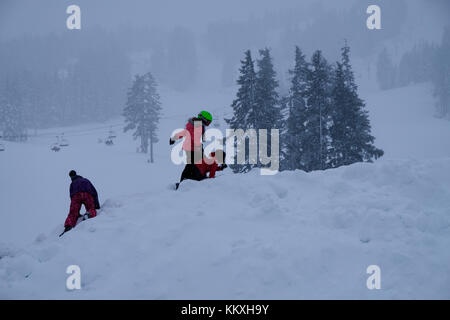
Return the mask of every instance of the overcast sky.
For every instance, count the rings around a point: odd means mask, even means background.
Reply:
[[[194,31],[205,26],[209,22],[224,19],[245,19],[252,14],[258,16],[276,10],[300,5],[298,0],[285,0],[281,1],[265,0],[141,0],[0,0],[0,30],[2,37],[9,37],[24,33],[45,33],[51,31],[56,32],[64,30],[67,16],[65,12],[68,5],[77,3],[81,8],[83,26],[89,26],[98,24],[104,27],[115,27],[125,24],[131,24],[141,26],[157,26],[170,27],[176,25],[188,26]],[[300,2],[308,3],[312,1],[308,0]]]
[[[130,24],[137,26],[152,26],[171,27],[179,25],[201,32],[208,23],[223,20],[245,20],[252,16],[256,17],[290,8],[306,7],[311,2],[321,2],[328,8],[347,8],[356,0],[239,0],[115,0],[0,0],[0,36],[2,40],[26,33],[35,33],[44,34],[50,32],[61,32],[65,30],[65,22],[68,15],[64,12],[69,4],[78,4],[82,11],[82,26],[87,27],[95,25],[100,25],[106,28],[115,28],[121,25]],[[444,0],[407,0],[408,5],[414,4],[411,10],[417,14],[422,14],[440,20],[448,19],[450,15],[450,1]],[[422,28],[431,28],[426,23]],[[372,1],[374,5],[378,1]]]

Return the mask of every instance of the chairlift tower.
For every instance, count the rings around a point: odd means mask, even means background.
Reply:
[[[61,147],[65,147],[69,146],[69,144],[68,140],[64,138],[64,133],[62,133],[62,137],[60,142],[59,140],[59,146]]]

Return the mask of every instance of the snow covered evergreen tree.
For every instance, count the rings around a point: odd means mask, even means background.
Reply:
[[[441,45],[437,50],[434,61],[433,70],[432,82],[434,86],[434,96],[437,97],[437,115],[440,117],[450,117],[450,27],[447,27],[444,32],[442,41]]]
[[[126,124],[124,131],[135,130],[133,136],[136,140],[139,136],[141,140],[141,152],[147,153],[150,144],[150,161],[154,162],[153,153],[153,144],[158,141],[157,134],[157,128],[160,116],[161,106],[159,95],[156,90],[157,84],[150,72],[141,76],[136,74],[132,87],[128,90],[126,105],[123,112]]]
[[[329,129],[331,120],[330,96],[331,90],[331,81],[330,76],[331,72],[331,68],[322,54],[320,49],[313,54],[307,76],[306,94],[307,100],[304,139],[302,145],[304,171],[323,170],[329,167],[329,161],[328,157],[330,141]]]
[[[252,58],[251,51],[247,50],[245,53],[245,58],[241,62],[241,68],[239,69],[240,75],[237,81],[239,88],[236,97],[231,106],[233,109],[233,116],[229,119],[225,119],[225,120],[231,129],[243,129],[241,130],[255,129],[254,123],[252,123],[248,120],[254,118],[253,114],[255,113],[256,105],[255,97],[256,93],[256,75],[254,62]],[[251,170],[252,166],[249,162],[247,157],[244,165],[242,164],[231,165],[230,167],[235,173],[242,172],[247,172]],[[238,152],[245,148],[245,154],[248,155],[249,147],[248,145],[244,140],[242,144],[236,143],[234,148],[237,148]]]
[[[275,129],[282,130],[283,122],[282,110],[277,89],[279,85],[276,76],[269,48],[264,49],[259,51],[260,55],[260,59],[257,60],[258,70],[256,74],[255,99],[256,105],[255,112],[250,115],[249,122],[257,129],[267,129],[267,154],[271,154],[272,150],[271,139],[271,129]],[[258,143],[258,148],[261,146]]]
[[[334,74],[334,82],[332,94],[332,124],[330,128],[331,143],[330,154],[330,166],[335,167],[352,164],[356,162],[371,161],[382,156],[384,152],[373,145],[374,139],[370,132],[370,124],[367,112],[364,108],[366,104],[358,97],[357,90],[357,86],[354,80],[354,75],[351,66],[349,56],[350,49],[347,45],[342,48],[342,61],[338,62]]]
[[[409,85],[412,83],[422,83],[430,80],[432,75],[432,63],[436,49],[434,45],[431,45],[425,42],[420,42],[414,46],[411,50],[404,53],[401,58],[397,69],[396,86],[400,87]]]
[[[304,169],[303,154],[303,145],[306,141],[305,137],[306,107],[306,92],[307,84],[308,64],[303,53],[298,46],[295,50],[295,65],[293,70],[289,70],[289,74],[292,76],[291,81],[291,86],[287,103],[288,107],[287,129],[284,135],[283,144],[285,154],[282,168],[287,170]]]
[[[4,140],[13,141],[26,141],[28,137],[27,132],[27,123],[23,108],[23,98],[18,89],[18,82],[6,80],[1,87],[0,94],[0,128]]]
[[[257,60],[258,70],[255,74],[253,61],[249,49],[245,54],[245,59],[241,61],[240,76],[237,82],[240,86],[238,90],[237,97],[233,102],[232,106],[233,110],[233,117],[230,119],[226,119],[226,121],[232,129],[241,129],[245,130],[252,129],[267,129],[269,135],[271,129],[280,129],[282,124],[283,119],[278,94],[276,90],[278,85],[269,49],[260,50],[261,59]],[[248,163],[248,157],[244,165],[231,166],[235,172],[247,172],[257,165]],[[249,147],[247,142],[245,146],[242,144],[237,146],[238,150],[245,147],[246,155],[249,155]],[[268,136],[268,155],[271,151],[271,140]],[[256,162],[257,159],[252,159]]]
[[[21,110],[18,105],[7,102],[0,102],[1,106],[0,105],[1,122],[0,126],[2,130],[3,134],[2,135],[4,140],[13,141],[23,141],[27,140],[27,134],[25,124],[24,117]]]
[[[241,128],[245,129],[250,125],[249,116],[255,112],[255,97],[256,75],[254,67],[254,62],[251,56],[251,51],[248,49],[245,53],[245,58],[241,61],[240,76],[237,82],[239,88],[235,99],[232,103],[233,114],[232,118],[226,120],[227,124],[233,129]]]
[[[269,129],[274,128],[279,129],[282,123],[282,116],[279,101],[279,96],[277,92],[278,82],[276,79],[276,73],[273,65],[272,58],[270,54],[270,50],[267,48],[259,51],[261,58],[257,60],[258,70],[256,74],[256,81],[255,96],[256,108],[254,113],[249,118],[249,122],[253,124],[255,128],[262,129]]]
[[[357,91],[357,86],[355,80],[353,71],[350,62],[350,48],[345,40],[345,45],[341,49],[341,61],[343,74],[343,78],[347,87],[353,92],[356,93]]]
[[[229,119],[225,119],[225,120],[231,129],[241,129],[246,130],[251,128],[255,129],[255,123],[249,120],[255,118],[254,114],[256,110],[255,92],[256,88],[256,75],[254,67],[254,62],[251,56],[251,51],[247,50],[245,53],[245,58],[241,61],[240,76],[237,82],[239,88],[235,99],[232,104],[233,116]],[[246,172],[250,170],[251,166],[246,160],[247,163],[243,165],[231,165],[230,168],[235,172]],[[249,148],[242,145],[237,145],[236,148],[245,148],[247,152]]]

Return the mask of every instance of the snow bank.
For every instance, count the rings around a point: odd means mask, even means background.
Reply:
[[[55,226],[51,232],[38,235],[33,244],[22,250],[8,245],[0,245],[0,298],[81,299],[99,298],[168,299],[269,299],[340,298],[359,299],[450,298],[450,185],[450,157],[437,160],[386,160],[371,164],[359,164],[323,172],[284,172],[271,177],[260,176],[257,172],[241,175],[224,172],[215,179],[201,182],[188,181],[183,183],[178,191],[171,190],[167,185],[149,192],[107,199],[98,217],[81,223],[74,229],[60,238],[61,226]],[[82,290],[66,290],[66,268],[73,264],[81,266]],[[381,290],[368,290],[366,286],[366,267],[374,264],[381,267]]]
[[[110,125],[120,124],[121,119],[102,124],[92,124],[70,128],[51,129],[23,144],[7,143],[0,157],[0,298],[78,299],[123,298],[175,299],[180,298],[288,299],[317,298],[383,299],[418,298],[450,299],[450,227],[450,127],[447,120],[433,118],[433,99],[427,84],[381,92],[368,92],[362,95],[366,101],[377,146],[385,150],[385,157],[373,164],[358,164],[323,172],[285,172],[272,176],[260,176],[258,171],[238,176],[226,171],[213,180],[200,182],[186,181],[177,192],[168,188],[178,179],[182,169],[170,163],[170,147],[166,140],[174,129],[183,126],[188,116],[198,111],[200,103],[213,112],[215,118],[223,118],[235,92],[208,92],[174,93],[161,88],[165,113],[160,126],[161,141],[155,145],[155,164],[147,164],[147,156],[135,152],[137,143],[127,134],[119,133],[121,125],[113,128],[119,132],[113,147],[98,143],[98,138],[105,138]],[[59,238],[69,205],[69,173],[71,168],[90,179],[98,189],[103,206],[98,217],[81,223],[72,231]],[[82,291],[66,290],[66,267],[78,264],[81,269]],[[367,290],[368,265],[378,265],[381,269],[381,290]],[[70,146],[56,153],[48,148],[62,131],[70,141]]]

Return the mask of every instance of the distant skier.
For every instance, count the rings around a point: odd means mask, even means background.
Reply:
[[[81,176],[77,175],[76,171],[72,170],[68,173],[72,181],[70,187],[70,196],[71,200],[70,211],[64,225],[65,228],[63,233],[61,235],[70,230],[76,225],[77,221],[80,216],[80,210],[83,203],[88,213],[86,218],[92,218],[96,216],[96,209],[100,209],[100,206],[98,198],[98,194],[95,188],[89,180]]]
[[[197,164],[197,163],[192,166],[186,166],[181,176],[180,183],[176,183],[176,189],[178,189],[179,185],[183,180],[187,179],[199,181],[203,180],[207,178],[214,178],[216,172],[224,169],[228,166],[224,162],[226,155],[222,150],[215,150],[217,151],[210,154],[210,158],[204,159],[203,158],[202,163]],[[206,174],[209,173],[209,176]]]

